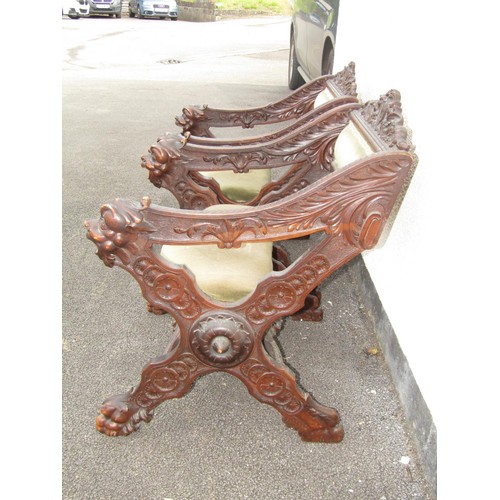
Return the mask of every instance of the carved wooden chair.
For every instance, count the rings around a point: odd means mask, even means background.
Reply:
[[[151,312],[172,314],[177,325],[166,353],[145,366],[139,384],[127,393],[106,399],[96,420],[97,430],[111,436],[126,435],[136,430],[142,421],[149,422],[156,407],[165,400],[184,396],[198,377],[219,370],[233,375],[242,381],[256,399],[273,407],[281,414],[285,424],[297,430],[303,441],[340,442],[344,434],[337,410],[322,405],[298,387],[294,374],[280,358],[279,352],[265,345],[266,334],[282,319],[301,308],[308,293],[337,269],[364,250],[374,247],[417,161],[402,120],[399,92],[391,90],[378,101],[368,102],[358,111],[351,111],[349,123],[335,144],[334,171],[294,194],[262,206],[218,205],[199,211],[152,206],[146,196],[140,204],[121,199],[102,205],[100,218],[86,222],[87,235],[97,246],[97,254],[107,266],[118,266],[129,272],[138,282]],[[310,247],[301,257],[279,271],[273,271],[273,246],[275,242],[320,232],[321,238],[309,239]]]
[[[332,100],[347,97],[357,97],[355,75],[355,65],[352,61],[341,71],[333,75],[322,76],[304,85],[282,100],[260,107],[245,109],[224,109],[212,108],[207,105],[191,105],[184,108],[181,115],[176,118],[176,124],[182,128],[183,133],[189,132],[193,136],[191,140],[203,142],[202,138],[215,137],[211,128],[221,128],[240,127],[244,129],[253,128],[257,125],[281,124],[296,120],[314,109]],[[220,139],[224,142],[229,139]]]
[[[271,202],[298,190],[313,182],[326,172],[331,170],[329,155],[335,139],[347,122],[349,111],[358,105],[353,62],[335,76],[321,77],[285,99],[267,107],[241,111],[218,110],[205,107],[184,109],[184,118],[178,118],[177,123],[183,125],[183,135],[164,134],[142,159],[142,166],[149,171],[149,179],[156,187],[169,189],[176,198],[181,208],[201,209],[218,204],[237,204],[256,205]],[[293,122],[278,132],[248,138],[220,139],[193,136],[193,130],[208,136],[210,126],[237,125],[252,126],[256,123],[286,122],[294,118]],[[318,144],[326,138],[327,142],[320,153]],[[319,162],[314,157],[315,153],[324,155]],[[287,166],[284,173],[276,169]]]

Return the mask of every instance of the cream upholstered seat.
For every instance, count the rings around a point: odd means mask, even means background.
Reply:
[[[240,203],[245,203],[250,201],[258,195],[263,186],[271,181],[271,169],[252,169],[248,172],[242,173],[236,173],[231,170],[212,171],[210,172],[204,171],[200,173],[206,177],[214,179],[219,185],[225,196],[234,201]]]
[[[272,242],[261,242],[257,243],[244,243],[238,248],[219,248],[216,244],[198,245],[163,245],[160,252],[160,256],[173,263],[186,266],[195,276],[195,280],[200,289],[212,298],[220,301],[229,302],[236,301],[252,293],[258,283],[273,270],[272,251],[273,246]],[[248,207],[238,205],[217,205],[206,208],[203,212],[216,213],[240,210],[244,210]]]
[[[335,171],[343,168],[353,162],[370,155],[375,151],[373,149],[361,134],[354,123],[351,120],[349,123],[338,136],[334,150],[334,157],[332,164]]]
[[[224,195],[230,199],[238,203],[245,203],[250,201],[258,195],[263,187],[271,181],[271,169],[252,169],[248,172],[244,173],[236,173],[230,170],[218,171],[207,171],[199,172],[205,177],[214,179],[219,185]],[[327,86],[316,98],[314,102],[314,109],[336,98],[331,89]]]

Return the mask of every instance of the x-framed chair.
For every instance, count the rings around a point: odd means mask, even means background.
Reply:
[[[183,125],[182,135],[165,134],[149,149],[149,153],[142,157],[142,166],[149,171],[149,179],[157,187],[171,191],[182,208],[200,209],[217,204],[234,204],[257,205],[267,203],[303,188],[331,169],[329,158],[316,159],[307,157],[309,149],[315,149],[315,142],[326,136],[333,142],[347,122],[349,111],[359,106],[354,71],[354,63],[350,63],[344,70],[332,76],[321,77],[293,93],[285,99],[265,107],[239,111],[196,107],[185,108],[183,118],[177,118],[177,123]],[[240,124],[247,127],[259,124],[277,122],[289,124],[278,132],[263,134],[259,136],[234,138],[210,138],[209,128],[219,126],[236,126]],[[204,136],[194,135],[201,127]],[[285,173],[277,171],[282,166],[287,166]]]
[[[240,127],[244,129],[249,129],[259,125],[280,124],[287,123],[289,127],[293,127],[293,122],[314,109],[330,101],[352,97],[357,98],[354,62],[350,62],[344,69],[334,75],[326,75],[313,80],[279,101],[259,107],[243,109],[234,109],[214,108],[207,105],[190,105],[183,108],[182,115],[176,117],[175,123],[182,128],[183,133],[190,132],[192,140],[204,144],[204,138],[214,138],[212,128],[222,128]],[[219,144],[233,144],[240,141],[226,138],[217,140]]]
[[[350,122],[336,144],[333,171],[303,189],[280,200],[259,206],[220,205],[201,211],[152,206],[146,197],[140,204],[118,199],[101,207],[101,218],[86,222],[87,235],[97,246],[97,253],[107,266],[118,266],[129,272],[138,282],[150,309],[174,316],[177,327],[166,353],[147,364],[138,385],[130,391],[105,401],[96,422],[98,430],[111,436],[126,435],[136,430],[142,421],[150,421],[157,406],[166,400],[184,396],[198,377],[219,370],[230,374],[241,380],[256,399],[273,407],[281,414],[285,424],[295,429],[304,441],[339,442],[344,434],[337,410],[321,405],[299,387],[293,373],[274,352],[264,346],[265,334],[278,322],[301,308],[308,293],[337,269],[364,250],[375,246],[397,200],[402,194],[416,164],[416,156],[403,123],[399,93],[391,90],[379,100],[366,103],[359,111],[350,111]],[[272,250],[275,242],[313,234],[323,234],[319,241],[310,240],[310,249],[282,271],[273,271]]]

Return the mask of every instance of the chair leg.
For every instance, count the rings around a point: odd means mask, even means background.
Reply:
[[[255,350],[253,355],[230,372],[243,381],[252,395],[258,400],[272,406],[281,413],[284,423],[288,426],[297,430],[302,440],[310,442],[339,442],[343,439],[344,433],[338,413],[335,409],[324,406],[317,402],[308,394],[300,390],[294,375],[288,368],[269,357],[260,344]]]
[[[177,329],[177,334],[166,353],[150,362],[143,370],[140,384],[126,393],[111,397],[105,400],[96,421],[96,429],[109,436],[125,436],[138,429],[141,422],[149,422],[153,417],[154,408],[166,400],[181,397],[188,392],[197,378],[213,370],[199,362],[196,357],[184,348],[180,347],[179,330]]]
[[[321,307],[321,294],[318,288],[314,288],[307,296],[303,307],[291,316],[292,319],[298,321],[303,321],[318,322],[323,320],[323,310]],[[289,267],[291,263],[288,253],[284,247],[275,244],[273,247],[273,271],[281,271]]]

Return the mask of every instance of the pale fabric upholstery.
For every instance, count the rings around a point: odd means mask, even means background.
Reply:
[[[335,99],[335,95],[332,92],[327,86],[323,91],[318,94],[315,100],[314,105],[314,109],[315,109],[333,99]]]
[[[271,169],[252,169],[248,172],[244,173],[237,173],[228,170],[224,171],[204,171],[200,173],[206,177],[212,178],[217,181],[224,195],[233,201],[240,203],[244,203],[250,201],[258,195],[262,187],[271,181]]]
[[[273,270],[272,253],[272,242],[263,242],[259,243],[243,243],[240,248],[222,249],[215,244],[199,245],[163,245],[160,253],[163,258],[176,264],[186,266],[194,275],[198,286],[208,295],[214,299],[227,302],[236,301],[252,293],[258,283]],[[239,210],[243,210],[247,207],[236,205],[217,205],[207,208],[205,212],[216,213]]]
[[[355,161],[370,155],[374,152],[373,150],[360,133],[354,124],[351,121],[343,130],[337,139],[334,151],[334,159],[332,163],[334,169],[337,170],[342,168],[354,161]]]

